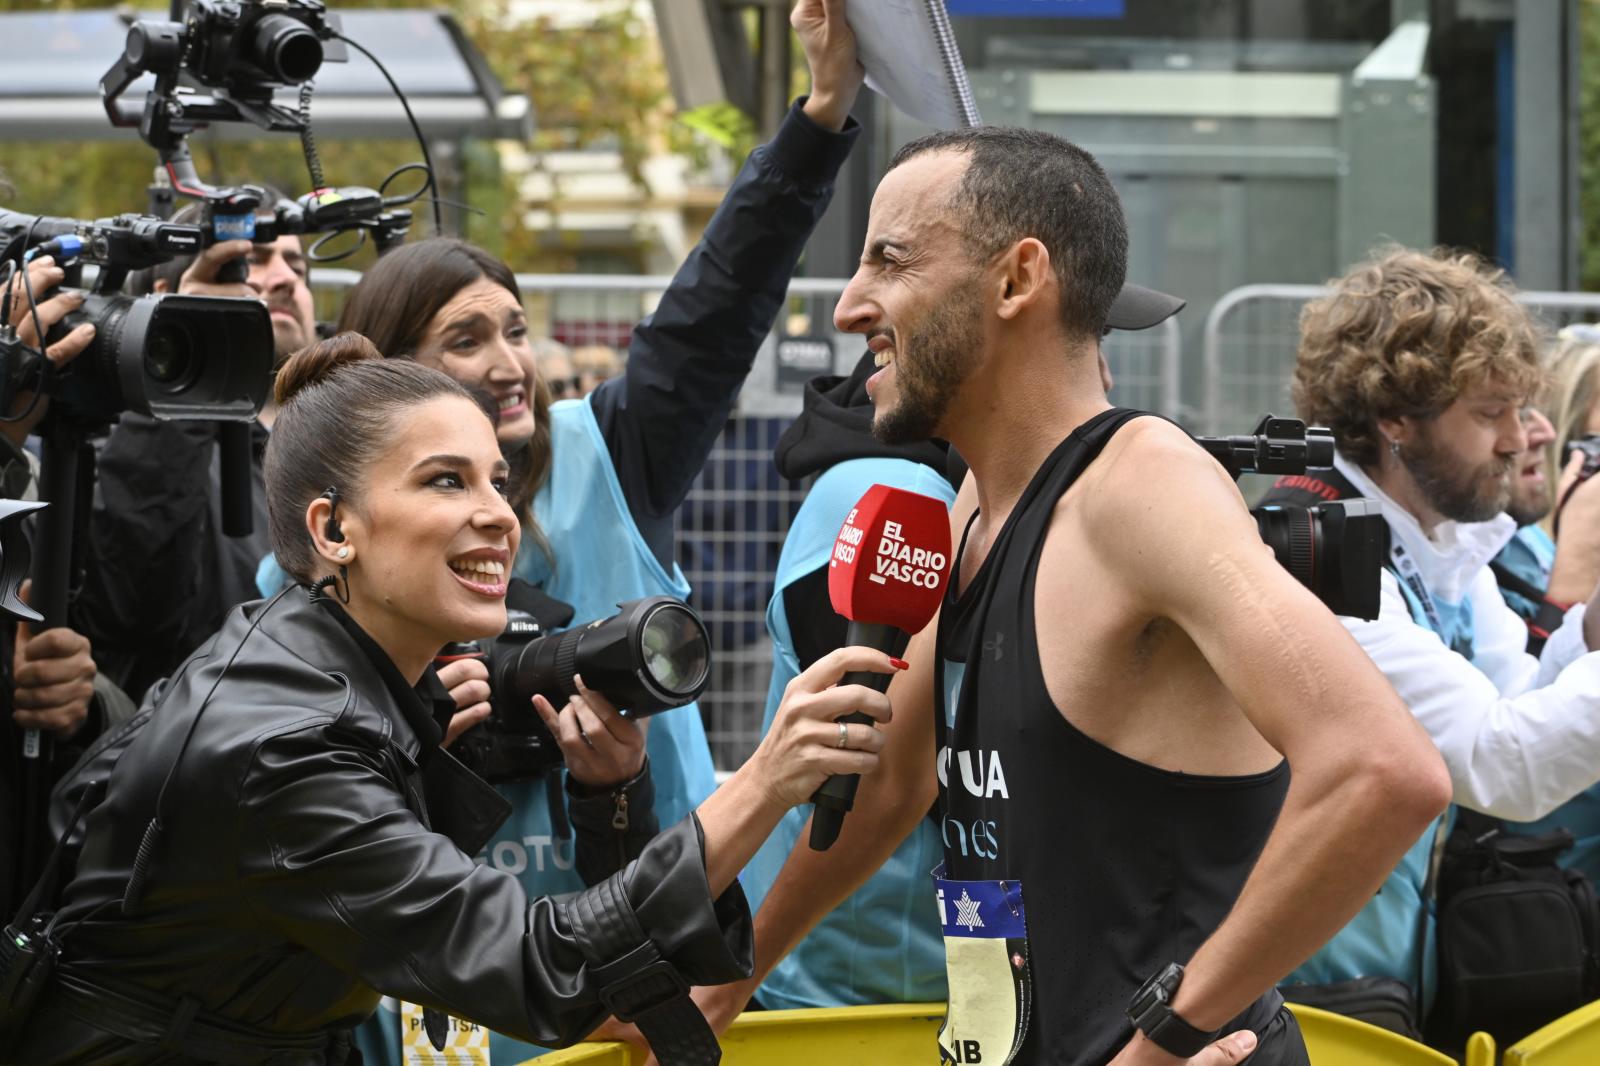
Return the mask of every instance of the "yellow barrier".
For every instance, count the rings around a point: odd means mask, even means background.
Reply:
[[[936,1037],[946,1009],[942,1002],[837,1008],[749,1012],[741,1015],[723,1036],[724,1066],[810,1066],[818,1062],[938,1064]],[[641,1066],[645,1057],[627,1046],[614,1043],[585,1044],[531,1060],[527,1066]]]
[[[1504,1055],[1504,1066],[1596,1066],[1600,1061],[1600,1002],[1596,1002],[1557,1019],[1507,1048]]]
[[[1453,1059],[1421,1044],[1378,1027],[1315,1008],[1289,1003],[1304,1036],[1312,1066],[1456,1066]]]
[[[1466,1046],[1465,1066],[1497,1066],[1496,1048],[1494,1040],[1490,1034],[1480,1031],[1471,1035]]]

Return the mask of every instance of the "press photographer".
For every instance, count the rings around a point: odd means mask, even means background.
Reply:
[[[1503,512],[1513,501],[1514,480],[1528,459],[1524,408],[1542,384],[1537,331],[1502,273],[1468,254],[1387,248],[1334,283],[1332,295],[1308,305],[1304,318],[1293,393],[1302,417],[1331,428],[1338,448],[1334,470],[1313,480],[1284,479],[1266,500],[1300,504],[1361,495],[1378,503],[1392,541],[1376,620],[1344,619],[1346,626],[1390,681],[1444,757],[1460,807],[1498,819],[1525,823],[1549,815],[1600,779],[1600,623],[1594,597],[1568,611],[1535,658],[1526,651],[1530,630],[1503,599],[1490,563],[1516,533],[1517,521]],[[1506,927],[1480,925],[1476,941],[1504,963],[1534,954],[1550,981],[1524,981],[1513,962],[1498,983],[1465,966],[1449,903],[1435,932],[1436,881],[1430,860],[1449,826],[1442,820],[1420,838],[1355,920],[1292,976],[1294,998],[1331,1005],[1414,1034],[1428,1023],[1485,1028],[1513,1039],[1593,996],[1592,931],[1547,939],[1530,934],[1525,920]],[[1566,904],[1560,892],[1552,895],[1574,929],[1590,930],[1589,904]]]

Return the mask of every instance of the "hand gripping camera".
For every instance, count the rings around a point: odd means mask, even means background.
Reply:
[[[605,696],[627,718],[642,718],[692,702],[705,688],[709,678],[710,646],[707,630],[696,612],[681,601],[664,595],[620,603],[618,614],[558,633],[549,633],[532,612],[510,609],[506,631],[492,641],[453,643],[440,652],[436,664],[464,658],[482,658],[489,669],[492,711],[483,725],[464,734],[453,748],[459,759],[488,781],[499,782],[536,777],[563,763],[561,750],[530,701],[535,694],[543,695],[558,711],[577,690],[572,676],[581,674],[588,688]]]
[[[1262,540],[1272,547],[1276,560],[1336,614],[1372,620],[1378,617],[1382,569],[1388,553],[1390,531],[1375,501],[1350,498],[1309,507],[1269,505],[1252,509]],[[1303,474],[1310,469],[1332,467],[1335,442],[1327,429],[1307,428],[1302,421],[1266,415],[1251,435],[1194,438],[1236,479],[1244,473]]]

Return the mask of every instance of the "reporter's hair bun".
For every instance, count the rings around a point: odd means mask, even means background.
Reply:
[[[300,349],[288,358],[276,374],[274,394],[278,407],[286,405],[296,394],[309,387],[330,379],[343,366],[368,361],[382,360],[382,354],[365,336],[354,332],[343,332]]]

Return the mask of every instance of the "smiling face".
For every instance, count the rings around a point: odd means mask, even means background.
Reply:
[[[461,289],[431,320],[415,353],[415,361],[440,370],[469,387],[486,390],[499,406],[498,438],[503,445],[516,446],[526,443],[535,432],[533,358],[529,343],[526,315],[516,295],[484,276]]]
[[[331,561],[340,547],[349,548],[349,612],[404,670],[408,661],[419,660],[418,671],[445,642],[497,636],[506,626],[505,595],[510,566],[518,548],[520,529],[505,496],[507,467],[489,420],[473,402],[458,396],[439,396],[399,415],[392,440],[367,472],[365,483],[336,513],[346,540],[330,545],[321,537],[327,516],[326,504],[318,500],[307,512],[307,524],[324,558]]]
[[[859,268],[839,300],[834,322],[841,331],[864,333],[881,369],[867,381],[867,390],[875,405],[874,433],[883,441],[897,443],[949,434],[943,425],[953,400],[980,360],[983,343],[983,265],[973,263],[964,237],[938,205],[947,204],[967,166],[966,155],[951,150],[920,155],[891,170],[879,185],[872,204],[865,250]]]

